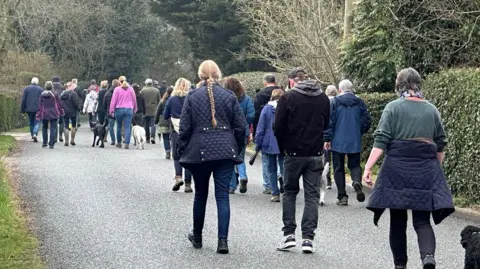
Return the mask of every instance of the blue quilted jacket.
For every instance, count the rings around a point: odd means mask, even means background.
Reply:
[[[180,123],[179,143],[178,152],[181,157],[180,164],[187,169],[193,164],[199,164],[204,162],[222,160],[232,160],[238,164],[244,162],[239,157],[239,148],[245,147],[245,133],[246,119],[235,96],[228,90],[224,89],[219,85],[216,82],[213,87],[214,100],[215,104],[217,127],[212,127],[212,121],[211,108],[206,85],[190,92],[185,99],[181,116]]]
[[[435,144],[433,144],[410,140],[394,140],[387,149],[386,156],[381,168],[377,181],[370,198],[367,208],[374,212],[374,222],[376,226],[382,214],[386,208],[401,209],[406,209],[431,212],[435,223],[438,224],[455,211],[451,193],[439,161],[437,159],[437,149]]]

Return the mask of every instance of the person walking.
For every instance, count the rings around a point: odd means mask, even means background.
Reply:
[[[78,85],[78,79],[74,78],[73,80],[72,78],[72,83],[76,85],[77,85],[77,86],[74,91],[76,92],[79,98],[79,103],[82,108],[85,100],[85,96],[84,92]],[[81,127],[80,120],[80,115],[81,111],[80,110],[77,114],[77,128]]]
[[[156,112],[157,107],[160,102],[161,96],[159,90],[153,87],[153,80],[148,78],[145,82],[145,87],[141,90],[141,94],[144,96],[146,108],[145,109],[144,123],[144,127],[146,131],[146,137],[147,143],[156,144],[155,139],[156,125],[154,124],[154,120]]]
[[[172,190],[177,191],[185,184],[185,192],[188,193],[194,192],[191,186],[192,180],[192,176],[191,172],[187,169],[185,169],[185,182],[182,178],[183,174],[182,171],[182,167],[180,164],[180,157],[177,150],[179,145],[178,144],[179,135],[180,129],[180,119],[182,112],[183,107],[186,96],[189,93],[191,82],[184,78],[181,78],[176,81],[172,95],[167,101],[165,106],[164,115],[164,119],[172,122],[173,130],[170,136],[173,155],[174,164],[175,172],[175,182]]]
[[[255,136],[256,152],[262,152],[262,169],[264,181],[269,181],[272,191],[272,195],[271,202],[280,202],[280,193],[283,192],[283,188],[282,181],[279,189],[278,185],[278,171],[283,178],[284,156],[280,151],[277,140],[274,134],[275,112],[280,98],[285,93],[279,89],[275,89],[272,93],[271,101],[267,105],[263,107],[257,127],[257,133]],[[277,170],[277,164],[280,164],[280,171]]]
[[[401,98],[387,104],[383,112],[379,123],[374,135],[374,145],[364,171],[363,178],[368,185],[373,185],[372,178],[372,169],[382,154],[386,154],[368,204],[367,208],[374,213],[374,224],[377,225],[380,218],[385,209],[390,209],[390,244],[396,269],[407,269],[407,210],[412,210],[413,226],[417,235],[420,255],[424,269],[432,269],[436,268],[435,254],[436,246],[435,234],[430,222],[432,217],[435,224],[439,224],[446,218],[455,211],[451,193],[441,166],[444,158],[444,151],[447,141],[439,111],[434,105],[425,100],[421,90],[421,78],[418,72],[412,68],[400,70],[397,76],[396,83],[396,91]]]
[[[230,184],[230,194],[234,194],[237,188],[238,182],[238,177],[240,180],[240,193],[247,193],[247,187],[248,179],[245,162],[244,163],[246,147],[248,143],[248,139],[250,135],[250,130],[249,125],[253,123],[255,115],[254,105],[250,97],[246,93],[241,83],[238,79],[234,78],[227,78],[224,83],[224,88],[231,90],[234,93],[238,100],[243,114],[246,119],[245,134],[245,147],[239,149],[239,156],[243,163],[236,165],[238,175],[237,179],[237,173],[233,172]]]
[[[160,95],[162,99],[168,87],[167,86],[167,82],[164,80],[163,80],[161,85],[159,89]]]
[[[280,153],[285,153],[284,170],[283,220],[284,225],[283,230],[284,238],[276,250],[284,251],[296,246],[295,231],[297,226],[295,221],[296,203],[296,198],[300,190],[300,176],[303,180],[305,202],[302,220],[302,250],[305,254],[314,252],[313,242],[318,222],[318,204],[320,197],[320,177],[323,171],[323,163],[322,159],[323,151],[323,132],[328,126],[330,114],[330,105],[328,97],[321,91],[319,81],[309,79],[308,75],[303,68],[295,68],[289,75],[292,88],[287,93],[280,97],[275,113],[275,121],[274,132],[280,148]]]
[[[101,88],[98,94],[97,104],[96,115],[97,113],[98,122],[103,125],[105,124],[107,111],[103,105],[105,96],[107,92],[108,82],[109,81],[105,80],[100,82],[100,88]],[[106,135],[105,138],[106,140]]]
[[[117,125],[117,135],[116,133],[117,145],[116,143],[117,148],[122,148],[122,123],[124,128],[125,134],[125,149],[129,149],[129,147],[131,136],[131,124],[133,115],[137,112],[137,107],[136,96],[134,90],[129,85],[126,80],[127,79],[123,76],[119,79],[121,86],[116,87],[113,94],[109,109],[109,114],[115,117]]]
[[[331,100],[331,110],[330,123],[328,129],[324,132],[325,149],[332,152],[332,156],[334,172],[334,177],[338,193],[337,200],[337,205],[348,206],[348,196],[346,192],[345,173],[345,156],[349,157],[347,165],[350,171],[353,183],[352,184],[359,202],[365,202],[365,194],[363,193],[361,160],[362,136],[370,129],[371,121],[371,117],[363,100],[355,95],[353,84],[348,80],[342,80],[339,84],[340,95]]]
[[[164,112],[166,104],[172,93],[174,89],[173,87],[168,87],[166,92],[163,97],[158,106],[154,123],[158,125],[158,132],[159,140],[163,140],[164,148],[166,154],[165,159],[171,159],[171,152],[170,135],[172,131],[172,124],[170,120],[165,120],[164,116]]]
[[[144,125],[144,120],[146,108],[145,100],[139,85],[135,83],[135,84],[131,85],[135,93],[137,105],[137,110],[133,118],[133,126],[138,125],[143,127]]]
[[[38,85],[39,81],[37,77],[32,77],[31,84],[24,89],[22,98],[21,109],[21,114],[27,114],[29,119],[29,128],[31,136],[32,141],[36,143],[39,142],[37,138],[40,125],[39,121],[36,119],[36,115],[39,109],[39,99],[41,94],[44,90]]]
[[[333,85],[328,85],[325,92],[330,101],[331,104],[332,102],[332,100],[338,95],[338,91],[336,87]],[[332,155],[330,150],[324,149],[324,154],[323,158],[324,166],[325,168],[326,163],[331,163],[332,159],[331,156]],[[327,174],[327,184],[326,189],[332,189],[332,184],[330,168],[332,166],[329,166],[329,170]]]
[[[111,146],[115,145],[115,140],[116,142],[115,135],[115,122],[116,120],[114,116],[109,113],[110,107],[111,102],[115,88],[120,86],[120,83],[118,79],[114,79],[110,88],[105,94],[104,99],[102,104],[104,108],[105,111],[107,112],[108,128],[111,140]]]
[[[55,76],[52,78],[53,86],[53,90],[56,96],[59,97],[60,97],[62,93],[65,89],[61,82],[61,80],[59,76]],[[62,142],[64,141],[63,138],[64,128],[63,117],[60,117],[58,120],[58,135],[57,137],[58,141]]]
[[[235,164],[241,164],[240,151],[245,145],[245,131],[246,121],[236,97],[227,90],[222,88],[217,81],[221,79],[221,72],[217,64],[211,60],[207,60],[200,65],[198,73],[200,79],[206,81],[201,87],[190,92],[185,102],[180,122],[179,144],[178,149],[181,165],[187,169],[191,169],[195,183],[195,196],[193,210],[193,230],[187,237],[195,248],[202,248],[202,237],[210,178],[213,172],[218,215],[218,242],[217,253],[224,254],[229,253],[228,242],[228,235],[230,218],[229,187]]]
[[[88,89],[88,93],[85,100],[83,108],[83,114],[88,114],[89,120],[89,125],[92,130],[93,130],[95,119],[97,107],[97,101],[98,95],[96,91],[97,88],[95,80],[92,80],[90,85]]]
[[[64,133],[65,139],[64,146],[69,146],[69,141],[72,146],[76,146],[75,139],[77,127],[77,112],[81,110],[78,96],[74,90],[77,86],[71,82],[68,81],[66,90],[61,93],[60,98],[60,104],[64,111],[63,121],[64,123]],[[70,122],[71,124],[71,141],[70,138]]]
[[[42,122],[42,136],[43,140],[42,147],[46,147],[49,146],[52,150],[57,140],[57,125],[58,119],[64,115],[63,109],[59,101],[59,97],[55,93],[53,89],[53,84],[51,81],[47,81],[45,85],[45,89],[40,96],[39,103],[39,109],[36,115],[36,119]],[[50,125],[50,140],[48,134],[48,129]]]

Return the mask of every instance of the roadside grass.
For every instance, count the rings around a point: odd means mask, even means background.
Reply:
[[[21,128],[19,128],[11,130],[11,132],[20,133],[30,133],[30,130],[28,126]]]
[[[9,269],[31,269],[44,268],[44,264],[39,256],[37,251],[38,243],[37,239],[29,233],[26,220],[19,210],[18,200],[15,196],[13,191],[9,183],[8,176],[5,165],[2,160],[0,162],[0,268]],[[15,139],[10,136],[0,135],[0,156],[2,157],[15,147],[16,143]]]

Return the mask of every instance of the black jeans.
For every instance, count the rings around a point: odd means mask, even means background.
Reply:
[[[191,183],[192,181],[192,172],[187,169],[185,169],[185,174],[183,175],[182,171],[182,167],[180,164],[180,156],[179,156],[177,151],[178,145],[178,138],[179,134],[177,132],[173,131],[172,132],[170,136],[171,146],[174,163],[175,173],[176,176],[180,176],[180,177],[184,176],[185,183]]]
[[[89,121],[89,125],[91,129],[92,127],[93,129],[94,125],[93,123],[97,120],[95,120],[95,115],[92,113],[88,113]]]
[[[106,112],[97,112],[98,122],[103,125],[105,124],[106,116]]]
[[[350,171],[353,183],[357,182],[361,184],[362,180],[362,169],[360,163],[360,153],[341,153],[332,151],[332,155],[334,171],[334,179],[338,190],[338,194],[337,198],[340,199],[344,197],[348,197],[346,192],[345,171],[345,155],[347,155],[348,159],[347,165]]]
[[[390,214],[391,218],[390,223],[390,244],[393,255],[395,265],[401,265],[406,266],[408,261],[407,252],[407,234],[406,234],[408,215],[406,210],[394,209],[390,209]],[[412,211],[413,225],[417,235],[421,259],[423,260],[427,254],[435,255],[436,243],[435,235],[430,222],[430,218],[431,212],[425,211],[416,211]]]
[[[57,137],[57,124],[58,120],[56,119],[54,120],[43,120],[42,123],[42,131],[43,145],[48,145],[53,147],[55,145]],[[48,140],[48,128],[50,124],[50,140]]]
[[[70,130],[69,125],[70,122],[72,124],[72,128],[76,128],[77,121],[77,117],[76,116],[72,117],[70,117],[64,116],[63,118],[64,124],[64,128]]]
[[[284,182],[283,209],[283,220],[284,226],[283,231],[285,236],[294,234],[297,226],[295,218],[296,212],[296,198],[300,190],[300,177],[303,177],[305,203],[301,226],[303,239],[314,239],[315,233],[318,223],[318,202],[320,198],[320,185],[321,175],[323,171],[323,166],[322,157],[296,157],[286,156],[284,163]]]
[[[327,174],[327,186],[331,186],[332,185],[331,172],[332,163],[331,162],[331,151],[329,150],[324,150],[323,161],[324,168],[326,163],[330,163],[329,170]]]
[[[149,140],[155,140],[155,131],[154,116],[144,116],[144,126],[146,133],[146,139]]]

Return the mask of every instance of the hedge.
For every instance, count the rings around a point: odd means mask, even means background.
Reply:
[[[264,87],[263,82],[263,77],[267,74],[273,74],[276,76],[277,84],[283,87],[287,84],[287,78],[286,74],[271,72],[246,72],[242,73],[234,74],[223,79],[232,77],[237,79],[241,81],[249,96],[253,98],[258,90],[262,89]]]
[[[10,93],[0,92],[0,132],[4,132],[12,129],[26,126],[27,124],[26,118],[20,114],[20,97],[13,95]]]
[[[439,73],[428,76],[423,85],[423,90],[426,96],[426,99],[436,105],[440,112],[447,135],[448,143],[445,153],[445,157],[444,170],[453,192],[466,198],[473,202],[480,202],[480,183],[478,176],[480,169],[480,164],[478,160],[480,157],[480,145],[478,141],[480,137],[480,69],[450,69]]]

